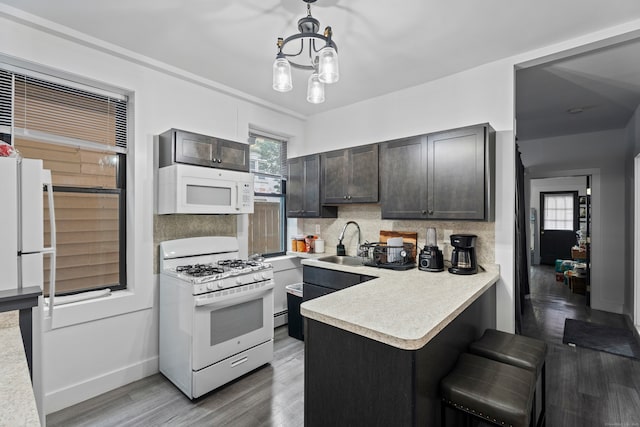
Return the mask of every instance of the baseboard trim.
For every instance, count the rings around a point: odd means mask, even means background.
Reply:
[[[622,303],[607,300],[597,299],[594,298],[593,291],[591,294],[591,308],[612,313],[620,314],[624,314],[624,308]]]
[[[158,363],[158,357],[156,356],[99,376],[47,393],[44,400],[45,414],[50,414],[84,401],[117,388],[159,372]]]
[[[640,325],[635,325],[633,321],[632,317],[627,314],[624,315],[625,322],[630,330],[634,332],[634,335],[637,341],[640,342]]]

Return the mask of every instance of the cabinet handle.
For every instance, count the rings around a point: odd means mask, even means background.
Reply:
[[[347,198],[350,200],[352,199],[352,196],[349,195]]]
[[[433,215],[434,211],[433,210],[429,210],[428,213],[429,215]]]
[[[346,200],[348,197],[346,194],[345,196],[342,197]]]
[[[425,211],[424,209],[422,212],[423,215],[426,215],[427,213],[426,209]]]
[[[217,160],[217,163],[221,163],[221,159],[219,157]]]

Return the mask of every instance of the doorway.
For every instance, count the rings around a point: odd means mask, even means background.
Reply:
[[[592,175],[592,196],[579,194],[579,198],[584,197],[585,216],[590,214],[590,222],[580,217],[582,206],[578,207],[579,226],[589,225],[593,242],[590,247],[590,292],[587,296],[587,306],[600,311],[621,314],[628,318],[638,312],[640,303],[634,292],[633,280],[636,270],[634,263],[633,217],[635,213],[628,200],[633,200],[633,161],[628,154],[638,152],[637,122],[640,103],[640,88],[627,84],[621,70],[635,76],[640,75],[640,64],[624,66],[630,52],[640,53],[640,39],[637,35],[604,40],[596,46],[587,46],[517,65],[515,69],[515,117],[517,121],[516,139],[527,183],[524,188],[527,192],[529,182],[542,178]],[[540,228],[530,234],[531,247],[529,257],[532,266],[540,263]],[[541,218],[540,201],[538,197],[536,211],[531,210],[532,226],[539,227]],[[613,115],[607,115],[608,108],[617,105],[623,106]],[[622,105],[615,100],[628,96],[628,102]],[[566,189],[550,189],[547,191],[558,191]],[[575,258],[572,252],[568,259]]]

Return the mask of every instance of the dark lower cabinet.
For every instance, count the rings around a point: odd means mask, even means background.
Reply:
[[[327,269],[304,265],[303,268],[303,301],[307,301],[336,291],[376,278],[372,276]]]
[[[467,350],[469,344],[480,337],[486,328],[495,328],[495,287],[493,286],[481,296],[422,348],[414,351],[400,349],[311,319],[305,320],[305,387],[304,396],[305,414],[304,427],[347,426],[379,427],[426,426],[440,426],[440,401],[439,382],[454,366],[459,355]],[[450,426],[461,425],[453,413],[447,417]]]

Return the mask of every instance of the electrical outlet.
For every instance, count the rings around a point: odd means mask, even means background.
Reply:
[[[443,240],[446,242],[450,242],[450,237],[453,232],[452,230],[448,230],[446,229],[443,231],[444,235]]]
[[[320,226],[321,225],[317,224],[315,226],[315,234],[318,235],[320,234],[321,230]]]

